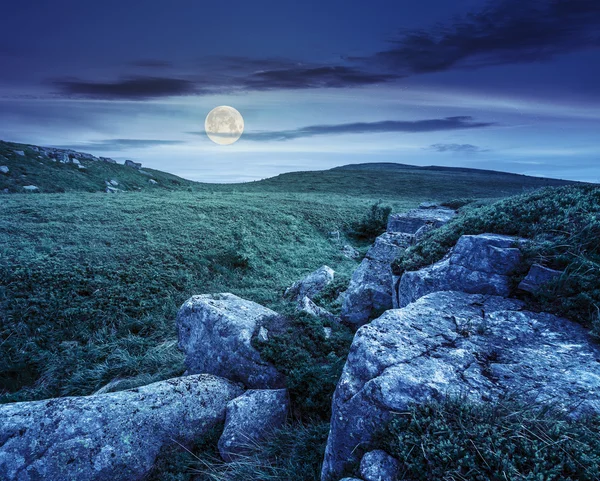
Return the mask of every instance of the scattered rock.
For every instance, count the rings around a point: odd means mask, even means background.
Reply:
[[[538,264],[533,264],[530,269],[526,277],[519,283],[518,288],[531,293],[535,293],[546,284],[560,277],[563,273],[559,271],[542,266]]]
[[[84,165],[80,164],[77,164],[77,167],[82,170],[86,170],[87,169]]]
[[[302,299],[306,296],[313,298],[318,294],[329,284],[333,281],[335,273],[333,269],[325,265],[324,265],[304,278],[296,282],[285,291],[284,297],[298,301]]]
[[[225,419],[227,402],[243,393],[240,387],[226,380],[211,376],[199,375],[168,380],[126,391],[92,396],[59,398],[41,401],[16,403],[0,405],[0,478],[7,481],[62,480],[92,481],[141,480],[151,468],[161,448],[176,443],[186,445],[200,438]]]
[[[100,161],[114,164],[118,163],[114,159],[105,157],[99,157],[99,159]]]
[[[142,165],[141,163],[135,162],[131,160],[125,160],[124,165],[127,166],[137,169],[140,169]]]
[[[0,173],[7,174],[9,173],[9,169],[8,166],[3,165],[1,166],[0,167]]]
[[[224,377],[243,384],[249,388],[265,389],[283,387],[284,377],[270,364],[261,359],[260,355],[251,343],[253,335],[270,319],[277,317],[277,313],[256,303],[238,297],[229,293],[223,294],[207,294],[194,296],[186,301],[177,314],[177,321],[179,347],[186,355],[185,363],[189,373],[208,373]]]
[[[269,339],[268,334],[268,328],[267,330],[264,326],[260,326],[259,331],[257,335],[258,340],[262,342],[268,342]]]
[[[10,192],[8,188],[4,188],[2,191],[3,194],[9,194]]]
[[[394,481],[399,478],[401,466],[398,461],[383,450],[375,450],[366,453],[363,457],[360,464],[360,474],[365,481]]]
[[[80,165],[80,161],[76,158],[73,158],[71,159],[73,164],[78,165]]]
[[[551,403],[573,417],[600,412],[600,347],[592,342],[584,327],[549,314],[522,311],[524,304],[520,301],[491,296],[447,291],[430,294],[401,309],[389,310],[376,320],[360,328],[355,335],[346,364],[334,395],[330,431],[323,468],[323,479],[334,479],[360,458],[361,451],[368,450],[375,434],[390,418],[391,412],[402,412],[414,403],[451,396],[464,396],[474,402],[492,402],[510,394],[525,402]]]
[[[330,339],[331,337],[332,332],[332,328],[328,327],[323,327],[323,332],[325,339]]]
[[[157,181],[153,179],[149,179],[149,183],[155,185],[159,183]]]
[[[456,212],[452,209],[437,206],[433,208],[414,209],[404,213],[394,214],[389,216],[387,232],[398,232],[410,234],[415,234],[420,227],[427,223],[432,223],[434,227],[439,227],[445,224],[455,216]]]
[[[20,150],[14,150],[14,153],[17,155],[21,156],[25,156],[25,155],[24,151]]]
[[[354,272],[343,299],[341,316],[344,321],[357,327],[367,322],[373,313],[381,312],[392,307],[392,281],[391,262],[405,249],[411,244],[412,239],[411,235],[400,233],[385,233],[378,237],[373,245],[369,250],[359,266]]]
[[[70,163],[71,161],[71,160],[68,154],[64,152],[58,152],[56,157],[59,162],[62,163]]]
[[[30,192],[34,192],[39,191],[39,188],[37,186],[33,185],[27,185],[22,188],[26,191]]]
[[[342,249],[342,254],[346,257],[350,259],[356,259],[360,257],[360,252],[353,247],[349,245],[344,245]]]
[[[423,203],[419,204],[419,209],[433,209],[444,208],[433,202],[421,202]]]
[[[337,318],[332,313],[316,304],[307,296],[306,296],[299,301],[297,308],[300,312],[303,312],[313,316],[330,320],[337,321]]]
[[[276,390],[250,390],[229,402],[227,405],[225,426],[223,433],[218,442],[219,453],[224,461],[229,462],[233,461],[240,456],[247,454],[259,442],[264,440],[274,430],[280,428],[285,424],[289,409],[288,395],[286,388]]]
[[[465,235],[460,238],[456,245],[444,259],[420,270],[404,273],[399,282],[394,283],[394,307],[403,307],[429,293],[444,290],[454,290],[469,293],[476,293],[505,296],[510,293],[510,279],[509,275],[519,264],[521,260],[521,252],[517,246],[524,240],[514,237],[491,234]]]
[[[107,193],[115,194],[116,193],[122,192],[122,190],[111,186],[109,185],[107,185],[105,191]]]
[[[119,182],[117,180],[113,179],[109,180],[111,181],[108,181],[109,184],[115,187],[119,186]]]

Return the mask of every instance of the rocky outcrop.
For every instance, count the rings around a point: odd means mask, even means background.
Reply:
[[[521,261],[521,254],[519,246],[524,240],[518,238],[493,234],[482,234],[480,235],[466,235],[461,237],[455,246],[443,260],[417,271],[403,273],[402,278],[394,277],[394,307],[403,307],[429,293],[444,290],[454,290],[469,293],[477,293],[504,296],[508,296],[510,292],[510,275],[519,265]]]
[[[250,390],[227,404],[226,419],[224,430],[218,442],[219,453],[224,461],[231,462],[240,456],[247,455],[257,443],[261,442],[274,430],[282,427],[286,421],[289,409],[289,403],[287,389],[277,390]]]
[[[418,209],[414,209],[407,212],[390,215],[387,228],[387,232],[400,232],[410,234],[415,234],[423,225],[430,224],[436,228],[445,224],[455,216],[456,212],[452,209],[436,206],[424,205],[424,207]]]
[[[278,316],[277,313],[254,302],[243,299],[229,293],[222,294],[208,294],[194,296],[185,302],[177,314],[178,346],[186,354],[185,363],[189,373],[209,373],[242,383],[249,388],[265,389],[283,387],[284,377],[270,364],[262,360],[259,353],[252,345],[252,339],[267,321]]]
[[[366,453],[363,457],[360,464],[360,473],[364,481],[395,481],[399,478],[401,466],[398,461],[383,450],[375,450]]]
[[[600,348],[591,341],[583,326],[548,314],[523,311],[523,302],[494,296],[445,291],[430,294],[401,309],[389,310],[380,317],[357,331],[333,399],[331,425],[322,474],[323,481],[339,479],[343,472],[359,460],[362,453],[369,448],[374,436],[388,421],[392,412],[404,412],[411,404],[452,395],[464,396],[474,402],[494,401],[509,394],[526,402],[552,403],[574,418],[587,413],[600,413]]]
[[[142,164],[138,162],[135,162],[131,160],[125,160],[124,165],[130,167],[134,168],[139,170],[142,166]]]
[[[541,289],[544,285],[557,279],[563,274],[562,272],[542,266],[538,264],[533,264],[530,269],[526,277],[519,283],[518,288],[526,292],[535,293]]]
[[[165,446],[177,443],[185,445],[199,439],[224,419],[227,403],[242,393],[240,387],[226,380],[212,376],[200,375],[173,379],[126,391],[92,396],[59,398],[50,400],[0,405],[0,480],[36,481],[40,480],[89,481],[140,480],[150,470],[157,455]]]
[[[292,300],[299,301],[306,296],[312,299],[317,295],[328,285],[334,280],[335,271],[328,266],[324,265],[315,271],[311,273],[302,279],[296,282],[285,291],[284,296]]]

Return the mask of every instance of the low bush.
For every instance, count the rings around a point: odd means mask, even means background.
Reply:
[[[590,481],[600,479],[600,418],[596,417],[575,421],[570,420],[558,413],[550,410],[538,410],[507,401],[490,405],[472,404],[460,399],[448,399],[442,402],[433,402],[415,407],[407,412],[395,414],[380,442],[382,447],[401,462],[403,469],[401,479],[410,479],[416,481],[438,480],[503,481],[552,481]]]
[[[349,235],[357,239],[371,242],[378,236],[386,230],[388,218],[393,208],[383,205],[380,200],[379,202],[372,204],[369,210],[362,219],[355,223],[350,230]]]

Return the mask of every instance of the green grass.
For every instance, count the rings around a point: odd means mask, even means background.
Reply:
[[[401,462],[403,468],[401,478],[417,481],[428,481],[434,479],[460,481],[595,481],[600,479],[600,418],[594,417],[575,422],[552,410],[540,410],[535,406],[523,406],[513,402],[505,401],[495,404],[472,404],[460,399],[449,399],[442,402],[434,402],[414,407],[406,412],[396,414],[380,441],[381,447]]]
[[[536,262],[565,272],[560,278],[532,296],[525,296],[531,307],[557,313],[591,327],[597,334],[600,329],[600,320],[598,316],[600,305],[600,212],[600,187],[593,185],[577,185],[551,189],[544,189],[531,193],[508,198],[489,205],[477,206],[467,205],[458,216],[442,228],[432,231],[418,244],[403,252],[393,265],[394,274],[400,275],[405,271],[415,270],[440,260],[456,242],[461,235],[490,232],[523,237],[532,241],[525,247],[525,258],[520,269],[514,273],[513,283],[515,287],[526,274],[530,265]]]

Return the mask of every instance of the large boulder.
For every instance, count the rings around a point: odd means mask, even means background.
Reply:
[[[431,293],[402,309],[389,310],[380,317],[357,331],[333,398],[331,424],[322,474],[323,481],[336,480],[359,460],[363,452],[373,448],[374,437],[390,419],[391,413],[404,411],[413,404],[454,395],[463,396],[474,402],[489,402],[510,395],[526,402],[551,403],[573,417],[591,413],[600,413],[600,348],[591,339],[582,326],[549,314],[523,311],[523,302],[499,297],[449,291]]]
[[[306,296],[313,298],[317,295],[328,285],[334,280],[335,271],[328,266],[324,265],[319,268],[302,279],[293,283],[284,293],[284,297],[289,298],[295,301],[299,301]]]
[[[410,234],[415,234],[423,225],[430,224],[435,227],[439,227],[443,225],[453,218],[457,214],[454,210],[449,208],[441,207],[429,204],[422,204],[423,207],[402,213],[389,215],[387,230],[389,232],[400,232]]]
[[[521,261],[521,253],[519,246],[524,240],[519,238],[494,234],[483,234],[479,235],[465,235],[460,238],[456,245],[444,259],[420,270],[404,273],[399,280],[397,276],[393,282],[394,297],[393,295],[394,308],[403,307],[429,293],[444,290],[448,290],[504,296],[508,296],[511,288],[510,274],[518,267]]]
[[[186,355],[185,364],[190,374],[201,373],[213,374],[242,383],[249,388],[263,389],[283,387],[284,377],[270,364],[261,359],[259,352],[252,345],[252,340],[267,321],[278,316],[277,313],[254,302],[243,299],[229,293],[222,294],[209,294],[193,296],[184,303],[177,314],[178,342],[179,347]]]
[[[127,391],[82,397],[73,397],[0,405],[0,479],[7,481],[54,481],[105,481],[143,479],[152,466],[161,449],[169,445],[185,445],[199,439],[225,419],[226,406],[229,401],[242,393],[241,387],[223,379],[206,375],[199,375],[167,380]]]
[[[286,421],[289,409],[289,401],[286,388],[277,390],[249,390],[239,397],[234,399],[227,404],[226,419],[224,430],[218,442],[219,453],[224,461],[230,462],[241,456],[247,455],[255,445],[266,438],[272,431],[282,427]]]

